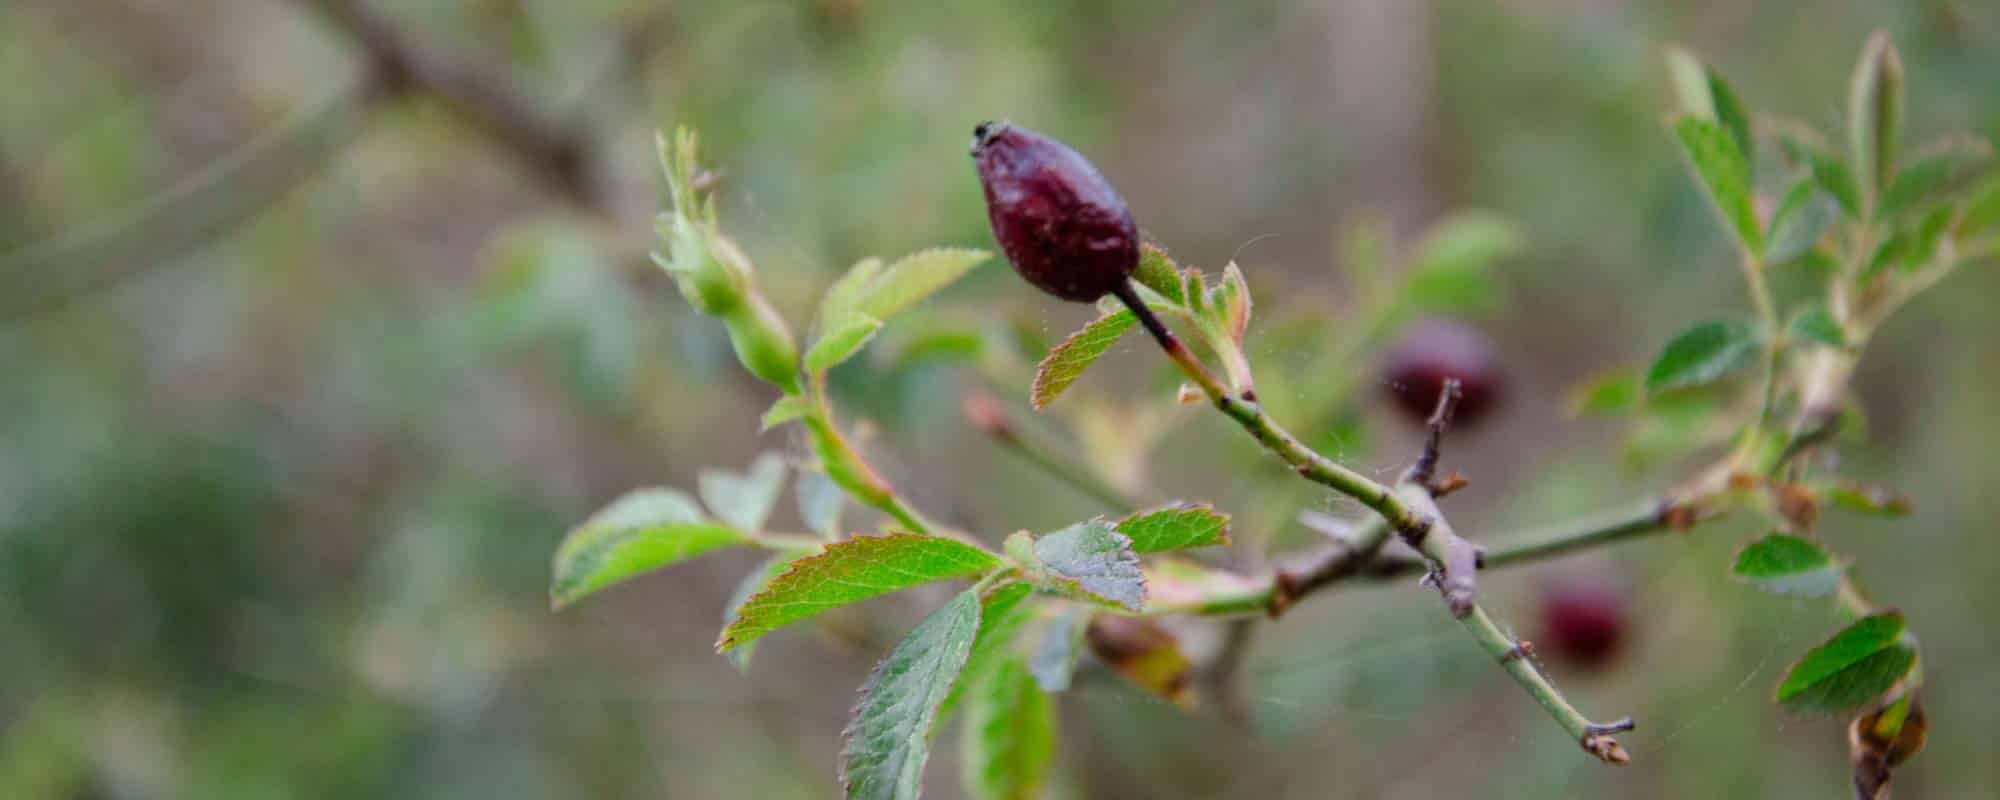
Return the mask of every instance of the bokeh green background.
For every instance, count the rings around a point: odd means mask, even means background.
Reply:
[[[1446,209],[1485,207],[1518,222],[1529,248],[1500,266],[1507,301],[1482,324],[1499,343],[1512,383],[1503,416],[1454,440],[1448,456],[1475,481],[1451,506],[1469,536],[1590,510],[1663,486],[1674,469],[1624,470],[1613,424],[1569,420],[1563,392],[1597,368],[1643,359],[1680,325],[1744,307],[1726,243],[1666,134],[1662,46],[1678,41],[1721,67],[1751,106],[1836,128],[1854,55],[1870,29],[1889,29],[1908,63],[1912,142],[1959,129],[2000,135],[2000,8],[1977,2],[1150,2],[418,0],[374,7],[425,48],[501,68],[590,146],[581,198],[434,96],[362,96],[359,50],[306,1],[13,0],[0,5],[0,766],[4,798],[525,797],[830,797],[842,718],[870,664],[939,594],[884,602],[770,639],[746,675],[711,651],[724,603],[751,555],[718,555],[551,614],[547,559],[566,526],[635,485],[691,485],[697,471],[798,444],[756,428],[771,393],[736,370],[719,328],[696,316],[642,257],[656,206],[651,131],[678,122],[698,127],[723,179],[724,214],[781,310],[803,322],[820,288],[852,260],[939,244],[990,245],[965,146],[972,123],[998,115],[1062,136],[1099,160],[1152,234],[1197,265],[1241,262],[1264,306],[1296,319],[1343,313],[1333,240],[1342,220],[1372,210],[1406,240]],[[1843,723],[1785,716],[1768,698],[1785,665],[1835,625],[1826,604],[1760,595],[1722,574],[1750,523],[1719,525],[1487,578],[1497,608],[1529,628],[1539,587],[1582,574],[1626,589],[1634,641],[1613,671],[1556,676],[1586,711],[1638,716],[1629,769],[1588,761],[1457,631],[1429,593],[1407,586],[1340,591],[1263,628],[1243,672],[1249,720],[1180,711],[1091,672],[1064,701],[1058,797],[1831,797],[1846,791]],[[1902,523],[1830,517],[1824,533],[1924,638],[1932,746],[1898,778],[1902,797],[1991,797],[1999,780],[1995,552],[1997,274],[1990,266],[1956,277],[1883,330],[1857,381],[1871,437],[1843,453],[1846,471],[1909,491],[1918,511]],[[1043,531],[1102,510],[988,445],[959,419],[967,367],[878,357],[844,369],[835,384],[848,418],[867,420],[883,467],[925,509],[994,540],[1019,527]],[[1240,500],[1250,444],[1208,415],[1187,415],[1151,458],[1161,495]],[[1083,313],[1030,292],[996,266],[931,304],[944,320],[991,319],[1058,336]],[[1382,472],[1400,466],[1415,432],[1372,409],[1350,454]],[[1084,380],[1101,398],[1136,398],[1155,357],[1134,338],[1113,355],[1127,364]],[[932,797],[959,797],[950,731],[930,769]],[[1252,332],[1252,353],[1270,371],[1301,361]]]

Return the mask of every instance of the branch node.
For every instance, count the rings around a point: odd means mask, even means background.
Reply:
[[[1619,766],[1630,764],[1630,755],[1617,741],[1612,734],[1635,730],[1636,724],[1631,717],[1627,717],[1607,724],[1587,724],[1580,742],[1581,747],[1587,752],[1608,764]]]
[[[1506,651],[1499,659],[1502,664],[1521,659],[1531,659],[1535,657],[1535,649],[1532,642],[1524,639],[1516,642],[1515,646]]]
[[[1446,378],[1440,391],[1436,406],[1427,423],[1428,435],[1418,458],[1404,477],[1404,481],[1428,487],[1432,485],[1441,451],[1442,440],[1462,395],[1461,383],[1455,378]]]

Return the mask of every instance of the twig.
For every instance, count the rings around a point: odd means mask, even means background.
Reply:
[[[1050,477],[1118,512],[1129,513],[1137,510],[1139,504],[1088,470],[1073,466],[1070,461],[1057,457],[1042,445],[1023,436],[1007,417],[991,395],[978,391],[968,391],[962,398],[962,410],[969,423],[995,443],[1037,468]]]
[[[1276,456],[1292,466],[1301,476],[1352,497],[1378,513],[1396,533],[1433,563],[1433,580],[1452,614],[1490,651],[1511,652],[1516,646],[1477,604],[1476,579],[1478,549],[1456,535],[1436,504],[1428,480],[1433,477],[1440,443],[1458,393],[1455,385],[1448,384],[1433,416],[1433,430],[1416,465],[1393,490],[1336,463],[1306,446],[1267,416],[1253,399],[1231,394],[1151,311],[1128,282],[1113,291],[1126,304],[1168,355],[1225,415],[1235,420]],[[1608,764],[1624,764],[1630,758],[1611,734],[1631,728],[1629,719],[1602,726],[1587,721],[1526,659],[1516,659],[1505,668],[1587,751]]]

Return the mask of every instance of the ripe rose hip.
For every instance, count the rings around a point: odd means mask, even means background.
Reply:
[[[1504,386],[1500,366],[1488,339],[1476,329],[1453,319],[1425,319],[1408,326],[1399,340],[1389,348],[1385,360],[1385,380],[1391,400],[1414,421],[1426,422],[1434,410],[1446,378],[1457,378],[1461,383],[1461,398],[1453,418],[1454,427],[1476,423],[1498,404]]]
[[[1627,621],[1623,595],[1608,579],[1570,577],[1555,580],[1543,587],[1541,600],[1542,634],[1535,642],[1538,652],[1581,669],[1601,669],[1613,662],[1622,649],[1627,636]]]
[[[1123,199],[1090,162],[1066,145],[1031,130],[1003,122],[983,122],[975,128],[972,152],[983,187],[994,235],[1015,270],[1030,283],[1060,299],[1091,303],[1124,284],[1139,260],[1139,239],[1136,225]]]

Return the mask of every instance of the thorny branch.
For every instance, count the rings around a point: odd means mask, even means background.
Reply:
[[[1630,757],[1613,736],[1634,726],[1628,718],[1604,725],[1594,723],[1577,711],[1521,652],[1521,645],[1505,633],[1477,603],[1476,572],[1480,555],[1476,546],[1457,536],[1434,501],[1438,490],[1432,486],[1443,435],[1459,393],[1455,382],[1448,382],[1431,421],[1431,433],[1417,462],[1394,487],[1385,486],[1315,452],[1273,421],[1249,393],[1231,393],[1147,307],[1128,282],[1113,290],[1183,372],[1227,416],[1235,420],[1272,453],[1294,467],[1301,476],[1360,501],[1385,520],[1384,532],[1393,529],[1406,543],[1424,555],[1430,566],[1428,581],[1438,588],[1451,613],[1524,689],[1590,754],[1608,764],[1623,765]],[[1284,596],[1275,592],[1266,608],[1281,608]],[[1273,588],[1286,585],[1282,579],[1276,579]]]

